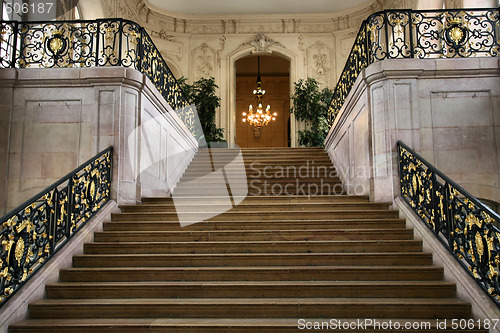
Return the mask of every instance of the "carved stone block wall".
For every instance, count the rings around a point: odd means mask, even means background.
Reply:
[[[174,188],[193,155],[197,145],[194,138],[173,112],[150,81],[137,71],[131,69],[106,67],[102,68],[62,69],[0,69],[0,129],[0,155],[4,157],[0,164],[0,214],[9,211],[59,179],[97,153],[110,146],[114,147],[112,198],[123,204],[135,204],[142,196],[165,195]]]

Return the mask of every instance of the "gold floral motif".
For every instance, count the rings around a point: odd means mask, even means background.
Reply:
[[[111,26],[108,26],[105,30],[105,38],[108,43],[113,39],[113,28],[112,30]]]
[[[5,35],[7,32],[3,27],[0,31],[0,42],[3,43],[7,41],[5,38]]]
[[[30,221],[25,219],[26,220],[24,220],[17,226],[16,227],[17,232],[20,233],[26,226],[30,224]],[[29,231],[28,229],[27,231]]]
[[[21,279],[19,280],[22,282],[26,280],[28,276],[28,274],[27,269],[24,269],[23,271],[23,275]]]
[[[23,239],[21,237],[17,242],[15,249],[15,253],[14,251],[16,262],[17,260],[18,264],[21,264],[21,260],[24,254],[25,244]]]
[[[468,225],[469,230],[473,225],[479,226],[477,227],[481,228],[482,226],[482,221],[478,219],[475,215],[469,213],[465,221]]]
[[[455,27],[452,28],[449,33],[450,37],[455,44],[459,44],[462,39],[463,39],[464,35],[463,29],[455,26]]]
[[[13,226],[15,224],[14,220],[18,218],[15,216],[11,218],[2,224],[4,225],[2,226],[8,227]]]
[[[484,253],[484,250],[483,239],[480,233],[478,233],[480,232],[476,233],[475,238],[476,249],[479,255],[479,257],[482,257]]]
[[[130,35],[131,37],[131,43],[135,45],[139,44],[138,43],[138,39],[139,41],[140,34],[136,33],[138,32],[132,31]]]
[[[52,39],[49,44],[49,47],[53,54],[55,54],[59,53],[62,49],[64,44],[63,43],[62,39],[58,37],[56,37]]]

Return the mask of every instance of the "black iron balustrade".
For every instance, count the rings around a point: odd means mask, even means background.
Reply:
[[[0,68],[60,68],[106,66],[119,66],[133,68],[146,75],[152,82],[164,98],[174,110],[184,109],[177,114],[188,128],[194,135],[195,109],[190,106],[171,71],[153,41],[144,28],[134,22],[122,19],[100,19],[91,21],[66,21],[32,22],[0,21]]]
[[[43,191],[33,197],[0,219],[0,223],[3,228],[0,232],[0,239],[2,246],[2,251],[0,255],[0,306],[6,303],[18,289],[58,250],[109,200],[112,175],[112,147],[109,147]]]
[[[328,122],[332,125],[362,69],[375,62],[387,59],[414,58],[422,59],[427,58],[480,57],[485,56],[494,57],[500,55],[500,7],[489,9],[460,9],[416,11],[408,10],[387,10],[373,14],[363,21],[336,87],[329,107]]]
[[[397,142],[398,152],[401,194],[406,201],[432,231],[441,242],[470,274],[495,303],[500,307],[500,287],[499,283],[500,261],[500,216],[494,212],[434,167],[402,142]]]

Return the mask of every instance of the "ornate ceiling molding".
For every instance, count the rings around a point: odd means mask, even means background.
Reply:
[[[278,46],[282,48],[286,47],[282,44],[272,39],[267,37],[264,33],[259,33],[254,40],[248,41],[250,42],[242,43],[238,48],[238,49],[245,48],[249,46],[253,47],[255,51],[251,51],[256,53],[263,52],[271,53],[271,50],[269,50],[270,45],[271,46]]]

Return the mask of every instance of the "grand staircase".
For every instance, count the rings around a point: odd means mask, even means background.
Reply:
[[[471,318],[471,305],[456,298],[455,285],[444,281],[442,269],[432,265],[432,255],[422,251],[422,242],[413,239],[413,234],[388,203],[369,202],[368,197],[345,195],[327,154],[321,149],[309,148],[243,149],[246,173],[234,166],[225,169],[225,179],[237,177],[239,181],[229,186],[206,174],[206,167],[217,169],[214,156],[220,161],[234,157],[234,150],[215,149],[195,157],[174,195],[194,200],[190,208],[194,218],[200,213],[217,212],[229,195],[233,204],[241,200],[233,192],[249,182],[249,196],[230,210],[206,221],[180,228],[172,198],[143,198],[142,205],[121,207],[121,213],[114,214],[102,232],[96,232],[94,242],[86,244],[84,255],[74,256],[73,267],[60,271],[60,282],[46,286],[46,299],[30,305],[30,319],[11,325],[11,332],[291,332],[320,323],[355,323],[358,318],[371,319],[373,324],[359,327],[359,331],[389,331],[387,325],[413,325],[407,332],[422,332],[416,322],[430,323],[434,329],[425,332],[447,332],[436,328],[436,318],[446,319],[449,333],[452,318]]]

